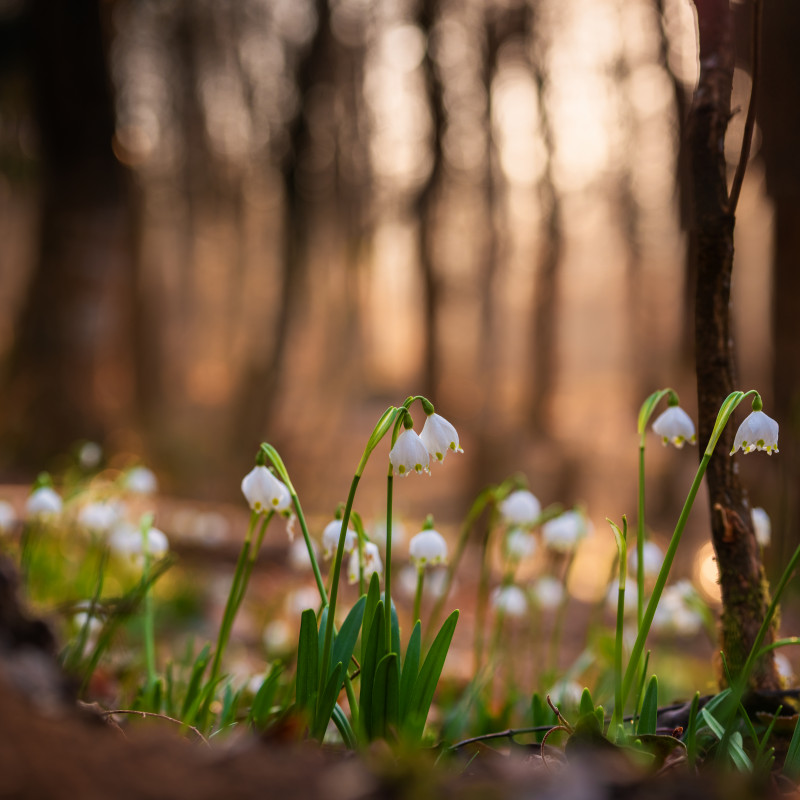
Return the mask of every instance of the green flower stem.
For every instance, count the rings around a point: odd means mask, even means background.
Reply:
[[[234,586],[238,580],[236,591],[236,597],[232,611],[234,618],[242,604],[249,582],[251,576],[260,551],[264,536],[269,523],[274,515],[275,511],[269,511],[262,519],[255,541],[255,545],[250,547],[241,575],[235,572],[234,581]]]
[[[320,677],[322,683],[326,682],[330,663],[331,651],[332,647],[334,622],[340,575],[347,529],[357,488],[361,477],[360,472],[354,474],[342,518],[342,525],[333,568],[333,574],[324,639]],[[364,457],[359,465],[362,470],[366,461]]]
[[[313,547],[304,515],[297,495],[293,487],[290,487],[290,494],[307,548],[321,601],[323,605],[328,605],[328,597]]]
[[[637,572],[636,576],[637,586],[637,626],[641,627],[644,609],[645,575],[644,569],[645,511],[645,438],[642,433],[639,449],[637,531],[636,547],[637,557]]]
[[[609,730],[615,736],[623,716],[622,679],[622,666],[626,578],[627,578],[627,521],[624,515],[622,531],[613,521],[608,520],[614,534],[618,550],[618,593],[615,638],[614,661],[615,704]]]
[[[156,660],[155,655],[154,610],[151,586],[147,586],[144,596],[144,609],[143,628],[147,677],[145,693],[149,701],[151,692],[157,681]],[[149,532],[152,526],[153,518],[152,514],[147,514],[142,517],[140,524],[140,531],[144,560],[142,580],[144,584],[148,585],[150,569],[152,561],[149,549]]]
[[[423,590],[425,574],[425,567],[417,567],[417,582],[413,610],[413,614],[412,618],[415,625],[420,619],[421,605],[423,594]]]
[[[385,629],[387,653],[392,653],[392,624],[391,581],[392,541],[393,469],[390,463],[387,481],[386,533],[385,572]]]

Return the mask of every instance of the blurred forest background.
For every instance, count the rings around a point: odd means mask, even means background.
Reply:
[[[449,459],[430,481],[409,481],[401,490],[421,508],[457,520],[478,488],[522,470],[542,502],[586,503],[594,520],[635,513],[636,412],[650,391],[671,384],[694,416],[692,276],[687,273],[682,132],[698,73],[695,16],[686,0],[0,0],[0,477],[27,482],[40,468],[57,468],[80,440],[99,441],[111,455],[140,457],[156,470],[167,492],[213,500],[234,499],[260,440],[270,440],[282,453],[306,506],[326,514],[342,499],[369,432],[386,405],[423,392],[459,430],[466,455]],[[800,295],[800,9],[794,0],[770,0],[765,4],[758,128],[737,217],[733,301],[741,388],[760,388],[767,412],[781,422],[780,456],[741,465],[754,502],[772,515],[778,555],[796,544],[800,362],[796,302]],[[654,436],[648,453],[651,521],[670,530],[697,463],[695,453],[663,451]],[[750,13],[739,4],[739,59],[726,152],[732,170],[738,159],[749,89]],[[707,507],[698,503],[694,527],[707,530]],[[372,485],[381,486],[385,469],[375,466]]]

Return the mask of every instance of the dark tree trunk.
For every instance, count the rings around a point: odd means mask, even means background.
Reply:
[[[729,117],[734,61],[733,17],[727,0],[696,0],[700,38],[700,79],[690,113],[687,130],[692,181],[692,252],[696,258],[697,287],[695,313],[696,370],[698,389],[699,438],[701,445],[709,440],[721,402],[736,388],[733,344],[730,325],[730,287],[733,259],[734,216],[730,208],[723,145]],[[735,429],[730,423],[723,433],[707,470],[711,517],[712,539],[717,557],[723,604],[720,640],[732,676],[740,672],[758,632],[769,601],[746,495],[739,480],[736,462],[730,455]],[[771,655],[761,661],[750,680],[753,687],[761,690],[778,689],[779,681]],[[773,638],[769,633],[765,645]]]
[[[101,439],[110,428],[131,423],[135,396],[132,365],[134,274],[127,173],[113,154],[114,107],[98,0],[40,1],[31,3],[33,97],[41,150],[42,190],[38,256],[18,326],[10,367],[5,434],[17,463],[41,467],[46,459],[81,438]]]

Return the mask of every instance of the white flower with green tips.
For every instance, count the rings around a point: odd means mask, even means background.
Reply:
[[[411,429],[406,429],[398,437],[389,455],[394,475],[407,476],[413,472],[420,474],[429,471],[430,458],[427,448],[418,435]]]
[[[433,529],[426,529],[417,534],[410,540],[409,547],[410,558],[419,570],[429,567],[447,563],[447,544],[443,536],[437,531]]]
[[[441,463],[448,452],[464,452],[459,444],[458,434],[453,425],[439,414],[431,413],[426,419],[421,433],[419,437],[430,456]]]
[[[760,410],[753,410],[739,427],[735,436],[733,447],[730,454],[733,455],[740,447],[745,454],[758,450],[766,451],[768,455],[778,452],[778,434],[779,430],[778,423]]]
[[[27,514],[32,517],[39,517],[43,518],[55,516],[61,512],[63,505],[62,499],[55,490],[48,486],[41,486],[32,492],[28,498],[25,506]]]
[[[515,526],[530,526],[537,520],[541,513],[541,505],[539,501],[530,491],[520,489],[511,493],[499,503],[498,508],[503,519],[507,524]]]
[[[365,581],[369,581],[373,574],[377,573],[379,577],[383,575],[383,564],[378,547],[373,542],[366,542],[363,547],[363,575]],[[359,581],[359,552],[357,547],[351,555],[348,564],[348,582],[353,584]]]
[[[241,488],[252,510],[262,514],[271,510],[280,512],[289,508],[291,497],[288,488],[279,480],[264,466],[256,466],[242,479]]]
[[[552,550],[564,553],[571,552],[581,540],[587,536],[590,530],[590,523],[580,511],[570,510],[545,523],[542,528],[542,534],[545,545]]]
[[[683,447],[685,443],[696,444],[696,436],[694,423],[687,413],[677,405],[672,405],[665,410],[654,422],[652,426],[654,432],[662,437],[662,441],[665,446],[670,442],[679,449]]]
[[[322,538],[323,558],[327,560],[337,552],[339,540],[341,534],[342,520],[333,520],[327,524],[323,531]],[[348,554],[352,553],[356,546],[357,542],[357,535],[354,530],[348,527],[345,534],[344,553]]]
[[[507,585],[494,589],[491,596],[491,605],[497,611],[510,618],[522,618],[528,613],[528,599],[524,591],[516,585]]]

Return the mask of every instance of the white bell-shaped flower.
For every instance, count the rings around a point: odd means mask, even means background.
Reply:
[[[365,542],[363,548],[363,572],[365,581],[369,581],[373,574],[377,573],[379,577],[383,574],[383,565],[377,545],[371,542]],[[348,564],[348,582],[353,584],[359,581],[359,552],[357,547],[351,555]]]
[[[121,522],[116,525],[111,532],[108,542],[110,550],[121,558],[129,560],[137,566],[144,564],[145,550],[152,559],[162,558],[168,552],[169,546],[167,537],[159,528],[149,527],[145,540],[140,529],[129,522]]]
[[[504,548],[506,556],[512,561],[517,562],[530,557],[536,552],[537,546],[537,541],[534,535],[528,531],[522,528],[514,527],[507,532],[504,542]]]
[[[762,547],[768,547],[771,541],[771,521],[766,511],[760,507],[754,507],[751,512],[757,543]]]
[[[552,610],[557,608],[562,603],[565,593],[565,589],[562,581],[555,577],[550,575],[543,575],[536,580],[532,586],[532,592],[535,603],[543,610]]]
[[[496,611],[501,613],[510,618],[522,618],[528,613],[528,600],[524,591],[516,585],[508,585],[495,588],[492,593],[490,601],[492,606]]]
[[[414,472],[418,473],[429,472],[429,463],[430,459],[428,451],[419,436],[411,429],[406,429],[398,437],[389,455],[394,474],[402,476],[408,475]]]
[[[542,525],[542,534],[545,545],[555,551],[564,553],[572,551],[581,540],[586,537],[590,530],[588,521],[583,514],[575,510],[569,510]]]
[[[442,462],[448,451],[457,452],[464,452],[459,445],[459,439],[457,431],[451,423],[438,414],[432,413],[427,417],[420,435],[420,439],[430,455],[437,461]]]
[[[695,427],[693,421],[685,411],[675,404],[666,409],[654,422],[652,426],[654,432],[661,437],[664,445],[671,443],[679,449],[687,442],[695,445],[696,441]]]
[[[29,516],[36,517],[45,517],[57,515],[61,512],[63,505],[61,497],[50,486],[42,486],[31,493],[26,502],[26,511]]]
[[[263,513],[271,510],[280,512],[288,508],[291,501],[291,497],[288,488],[279,480],[264,466],[256,466],[242,479],[241,488],[252,510]]]
[[[323,531],[322,538],[323,558],[328,559],[332,557],[337,551],[342,525],[342,520],[333,520],[327,524]],[[357,544],[357,535],[355,531],[348,527],[345,536],[344,552],[348,554],[352,553]]]
[[[533,524],[541,514],[541,505],[536,497],[529,490],[515,490],[499,503],[498,508],[504,520],[507,524],[519,526],[528,526]]]
[[[774,452],[778,453],[778,436],[779,430],[778,423],[763,412],[759,410],[750,413],[740,425],[735,436],[733,447],[731,451],[732,456],[740,447],[744,453],[749,453],[755,450],[764,450],[770,455]]]
[[[409,551],[411,560],[419,569],[440,564],[445,564],[447,560],[447,544],[443,536],[437,531],[433,529],[426,529],[417,534],[410,540]]]
[[[137,466],[130,470],[125,477],[125,487],[131,492],[138,494],[152,494],[156,492],[158,488],[158,483],[155,475],[149,468],[142,466]]]

